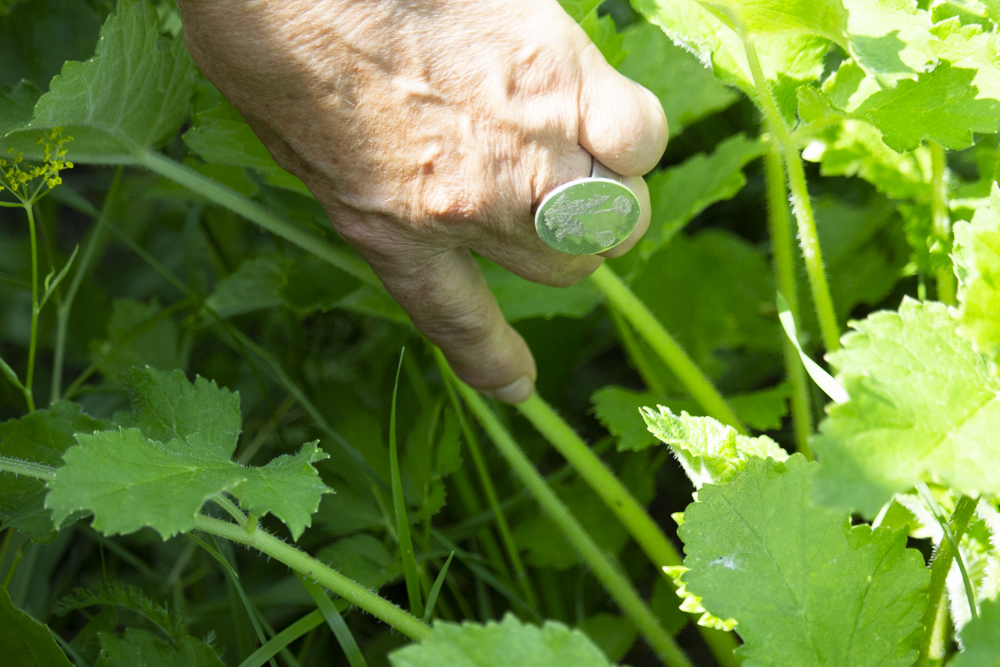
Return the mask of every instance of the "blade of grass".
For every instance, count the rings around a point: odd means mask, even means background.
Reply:
[[[225,569],[227,576],[227,581],[237,595],[248,616],[257,638],[261,645],[267,644],[268,640],[260,623],[258,617],[258,612],[248,597],[240,582],[236,569],[229,557],[222,553],[220,546],[225,543],[220,542],[219,537],[213,536],[216,548],[218,552],[225,560],[230,562],[231,567]],[[271,658],[269,661],[272,667],[277,667],[277,663]],[[231,545],[227,545],[229,549],[231,552]]]
[[[297,576],[314,601],[352,667],[367,667],[367,663],[354,637],[333,601],[331,601],[322,587],[302,576]]]
[[[425,612],[422,620],[426,623],[430,621],[433,615],[433,611],[442,586],[445,580],[451,562],[455,553],[453,550],[442,567],[429,593]]]
[[[779,315],[779,319],[788,339],[797,351],[803,366],[815,384],[835,402],[839,404],[846,403],[849,399],[848,394],[836,379],[809,357],[802,348],[797,337],[797,328],[788,303],[780,292],[776,296]]]
[[[240,663],[239,667],[261,667],[296,640],[323,623],[323,614],[317,609],[304,616],[297,621],[280,632]]]
[[[406,511],[399,466],[396,436],[396,412],[398,388],[405,350],[401,351],[392,395],[389,430],[390,468],[392,495],[397,535],[400,548],[406,586],[411,613],[418,617],[423,616],[423,605],[421,600],[420,583],[409,524]]]

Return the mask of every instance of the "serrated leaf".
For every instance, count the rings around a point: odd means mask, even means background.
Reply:
[[[186,637],[173,644],[167,643],[148,631],[130,628],[120,637],[104,633],[100,633],[101,654],[96,663],[97,667],[135,667],[140,665],[146,667],[225,667],[211,646],[192,637]]]
[[[621,73],[638,82],[654,93],[660,101],[666,114],[671,137],[678,136],[684,128],[714,113],[724,110],[733,104],[739,97],[735,91],[717,81],[707,69],[691,54],[670,42],[661,29],[646,22],[637,22],[623,33],[623,48],[628,54],[618,68]]]
[[[571,629],[555,621],[546,622],[541,628],[521,622],[508,613],[501,622],[490,622],[483,625],[467,622],[460,625],[443,622],[434,623],[432,632],[421,643],[405,647],[390,654],[389,659],[392,667],[500,667],[551,667],[555,665],[571,665],[575,667],[611,667],[606,657],[581,631]]]
[[[970,341],[975,350],[996,362],[1000,356],[1000,189],[994,184],[989,204],[977,210],[971,222],[959,222],[954,226],[955,242],[955,270],[960,279],[958,321],[958,334]]]
[[[1000,664],[1000,601],[986,599],[980,604],[979,617],[968,622],[959,633],[959,637],[963,650],[948,663],[950,667],[995,667]]]
[[[930,578],[918,551],[905,549],[906,533],[864,525],[851,527],[846,512],[811,505],[812,480],[818,466],[797,454],[784,463],[754,458],[727,486],[704,485],[699,493],[699,501],[687,507],[679,534],[685,545],[687,573],[682,576],[688,591],[700,597],[703,607],[719,617],[736,619],[736,630],[746,643],[737,652],[746,667],[762,665],[833,665],[909,667],[916,657],[915,643],[922,631],[923,590]]]
[[[75,140],[68,144],[68,159],[79,162],[97,162],[125,154],[134,154],[163,142],[173,136],[187,115],[196,69],[180,39],[166,40],[160,36],[158,14],[148,0],[122,0],[102,28],[94,57],[82,63],[72,61],[65,63],[60,74],[52,80],[49,91],[39,99],[30,123],[21,130],[16,130],[5,137],[6,142],[17,141],[32,146],[39,129],[62,127]]]
[[[718,7],[689,0],[634,0],[632,4],[651,23],[662,28],[673,41],[695,55],[706,66],[710,66],[719,81],[738,87],[753,100],[757,101],[757,92],[753,84],[743,44],[736,32],[719,16]],[[822,73],[823,61],[829,42],[826,38],[800,33],[762,34],[754,39],[763,71],[780,109],[788,120],[793,120],[796,103],[795,91],[803,83],[816,80]]]
[[[166,372],[147,367],[131,369],[123,378],[123,383],[128,389],[132,406],[132,413],[120,413],[116,417],[116,424],[138,428],[146,438],[160,442],[186,439],[198,434],[219,458],[230,458],[235,450],[242,425],[239,394],[217,386],[215,382],[199,376],[192,384],[181,370]]]
[[[164,539],[194,529],[194,518],[208,499],[224,490],[237,497],[246,510],[260,515],[270,512],[285,523],[296,540],[310,523],[322,494],[328,491],[311,464],[327,456],[314,443],[306,445],[294,456],[281,456],[262,468],[245,468],[225,457],[219,443],[211,443],[200,434],[189,435],[186,439],[160,443],[146,438],[138,429],[124,429],[77,436],[79,445],[71,448],[64,455],[65,464],[57,472],[45,502],[57,522],[75,511],[93,512],[93,527],[106,535],[127,534],[148,526],[154,528]]]
[[[5,667],[71,667],[72,663],[67,658],[56,642],[47,626],[37,622],[27,614],[14,606],[5,588],[0,587],[0,655],[4,656]]]
[[[857,510],[871,517],[896,493],[907,491],[919,480],[937,481],[968,495],[1000,491],[1000,380],[992,372],[988,360],[974,351],[970,343],[956,333],[957,324],[944,305],[905,299],[898,312],[881,311],[851,325],[856,330],[843,338],[844,349],[829,356],[830,364],[839,371],[837,377],[851,398],[847,403],[828,407],[828,414],[812,444],[823,465],[816,480],[817,496],[823,503]]]
[[[659,406],[656,410],[646,407],[640,411],[650,431],[660,440],[670,446],[697,490],[705,484],[718,484],[727,482],[754,457],[763,458],[769,457],[782,462],[789,457],[786,451],[767,436],[751,437],[740,434],[732,427],[721,423],[710,417],[693,417],[686,412],[676,415],[667,407]]]
[[[190,150],[209,163],[253,168],[261,172],[269,183],[311,197],[311,193],[301,180],[279,167],[267,150],[229,101],[222,99],[216,107],[196,114],[193,119],[192,126],[183,136],[183,140]]]
[[[11,130],[30,121],[34,106],[41,92],[33,85],[26,81],[22,81],[8,89],[0,89],[0,137]]]
[[[689,222],[711,204],[732,198],[746,185],[746,178],[742,170],[748,163],[760,156],[767,150],[767,145],[759,140],[747,138],[744,134],[736,134],[720,143],[711,154],[701,153],[694,155],[678,166],[655,172],[648,179],[651,198],[652,221],[638,248],[643,258],[647,258],[667,244]]]
[[[79,405],[67,402],[57,402],[48,409],[36,411],[18,420],[11,420],[0,424],[0,455],[27,460],[56,467],[61,466],[65,450],[77,443],[73,436],[77,433],[89,433],[107,428],[108,422],[91,418],[83,413]],[[45,484],[40,480],[16,476],[4,475],[0,489],[0,520],[14,522],[17,530],[32,535],[34,539],[48,541],[54,536],[54,528],[50,512],[44,508]]]
[[[617,66],[625,56],[621,49],[622,43],[622,37],[616,30],[614,23],[609,16],[598,17],[598,9],[601,4],[601,0],[559,0],[560,5],[584,30],[611,66]]]

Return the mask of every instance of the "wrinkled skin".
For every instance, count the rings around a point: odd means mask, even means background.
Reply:
[[[667,134],[664,112],[652,94],[617,73],[555,0],[198,0],[180,0],[186,45],[204,73],[239,110],[281,166],[300,177],[325,208],[334,227],[370,265],[419,330],[442,349],[457,374],[472,386],[512,403],[529,397],[538,371],[524,340],[505,322],[469,250],[488,258],[527,279],[554,286],[569,286],[593,272],[604,259],[563,255],[544,245],[534,230],[532,213],[546,193],[568,180],[589,175],[591,154],[617,172],[637,177],[654,168],[665,147]],[[633,236],[603,256],[618,256],[634,245],[648,224],[647,212]],[[648,192],[640,177],[630,180],[648,211]]]

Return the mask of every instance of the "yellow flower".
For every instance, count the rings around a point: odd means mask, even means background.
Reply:
[[[42,197],[62,182],[59,172],[73,167],[72,163],[62,159],[68,152],[63,146],[74,138],[62,135],[63,128],[57,127],[51,129],[37,140],[36,144],[43,147],[43,163],[24,170],[20,165],[24,161],[23,152],[15,152],[13,148],[6,151],[10,158],[0,159],[0,191],[9,190],[22,204],[29,205]],[[31,186],[36,181],[40,181],[37,185]]]

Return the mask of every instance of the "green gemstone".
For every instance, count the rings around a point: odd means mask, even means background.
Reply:
[[[576,255],[587,255],[599,253],[613,248],[626,240],[638,224],[640,213],[638,198],[627,186],[613,180],[601,178],[585,178],[567,183],[552,191],[543,201],[536,212],[535,221],[537,233],[545,243],[559,252]]]

